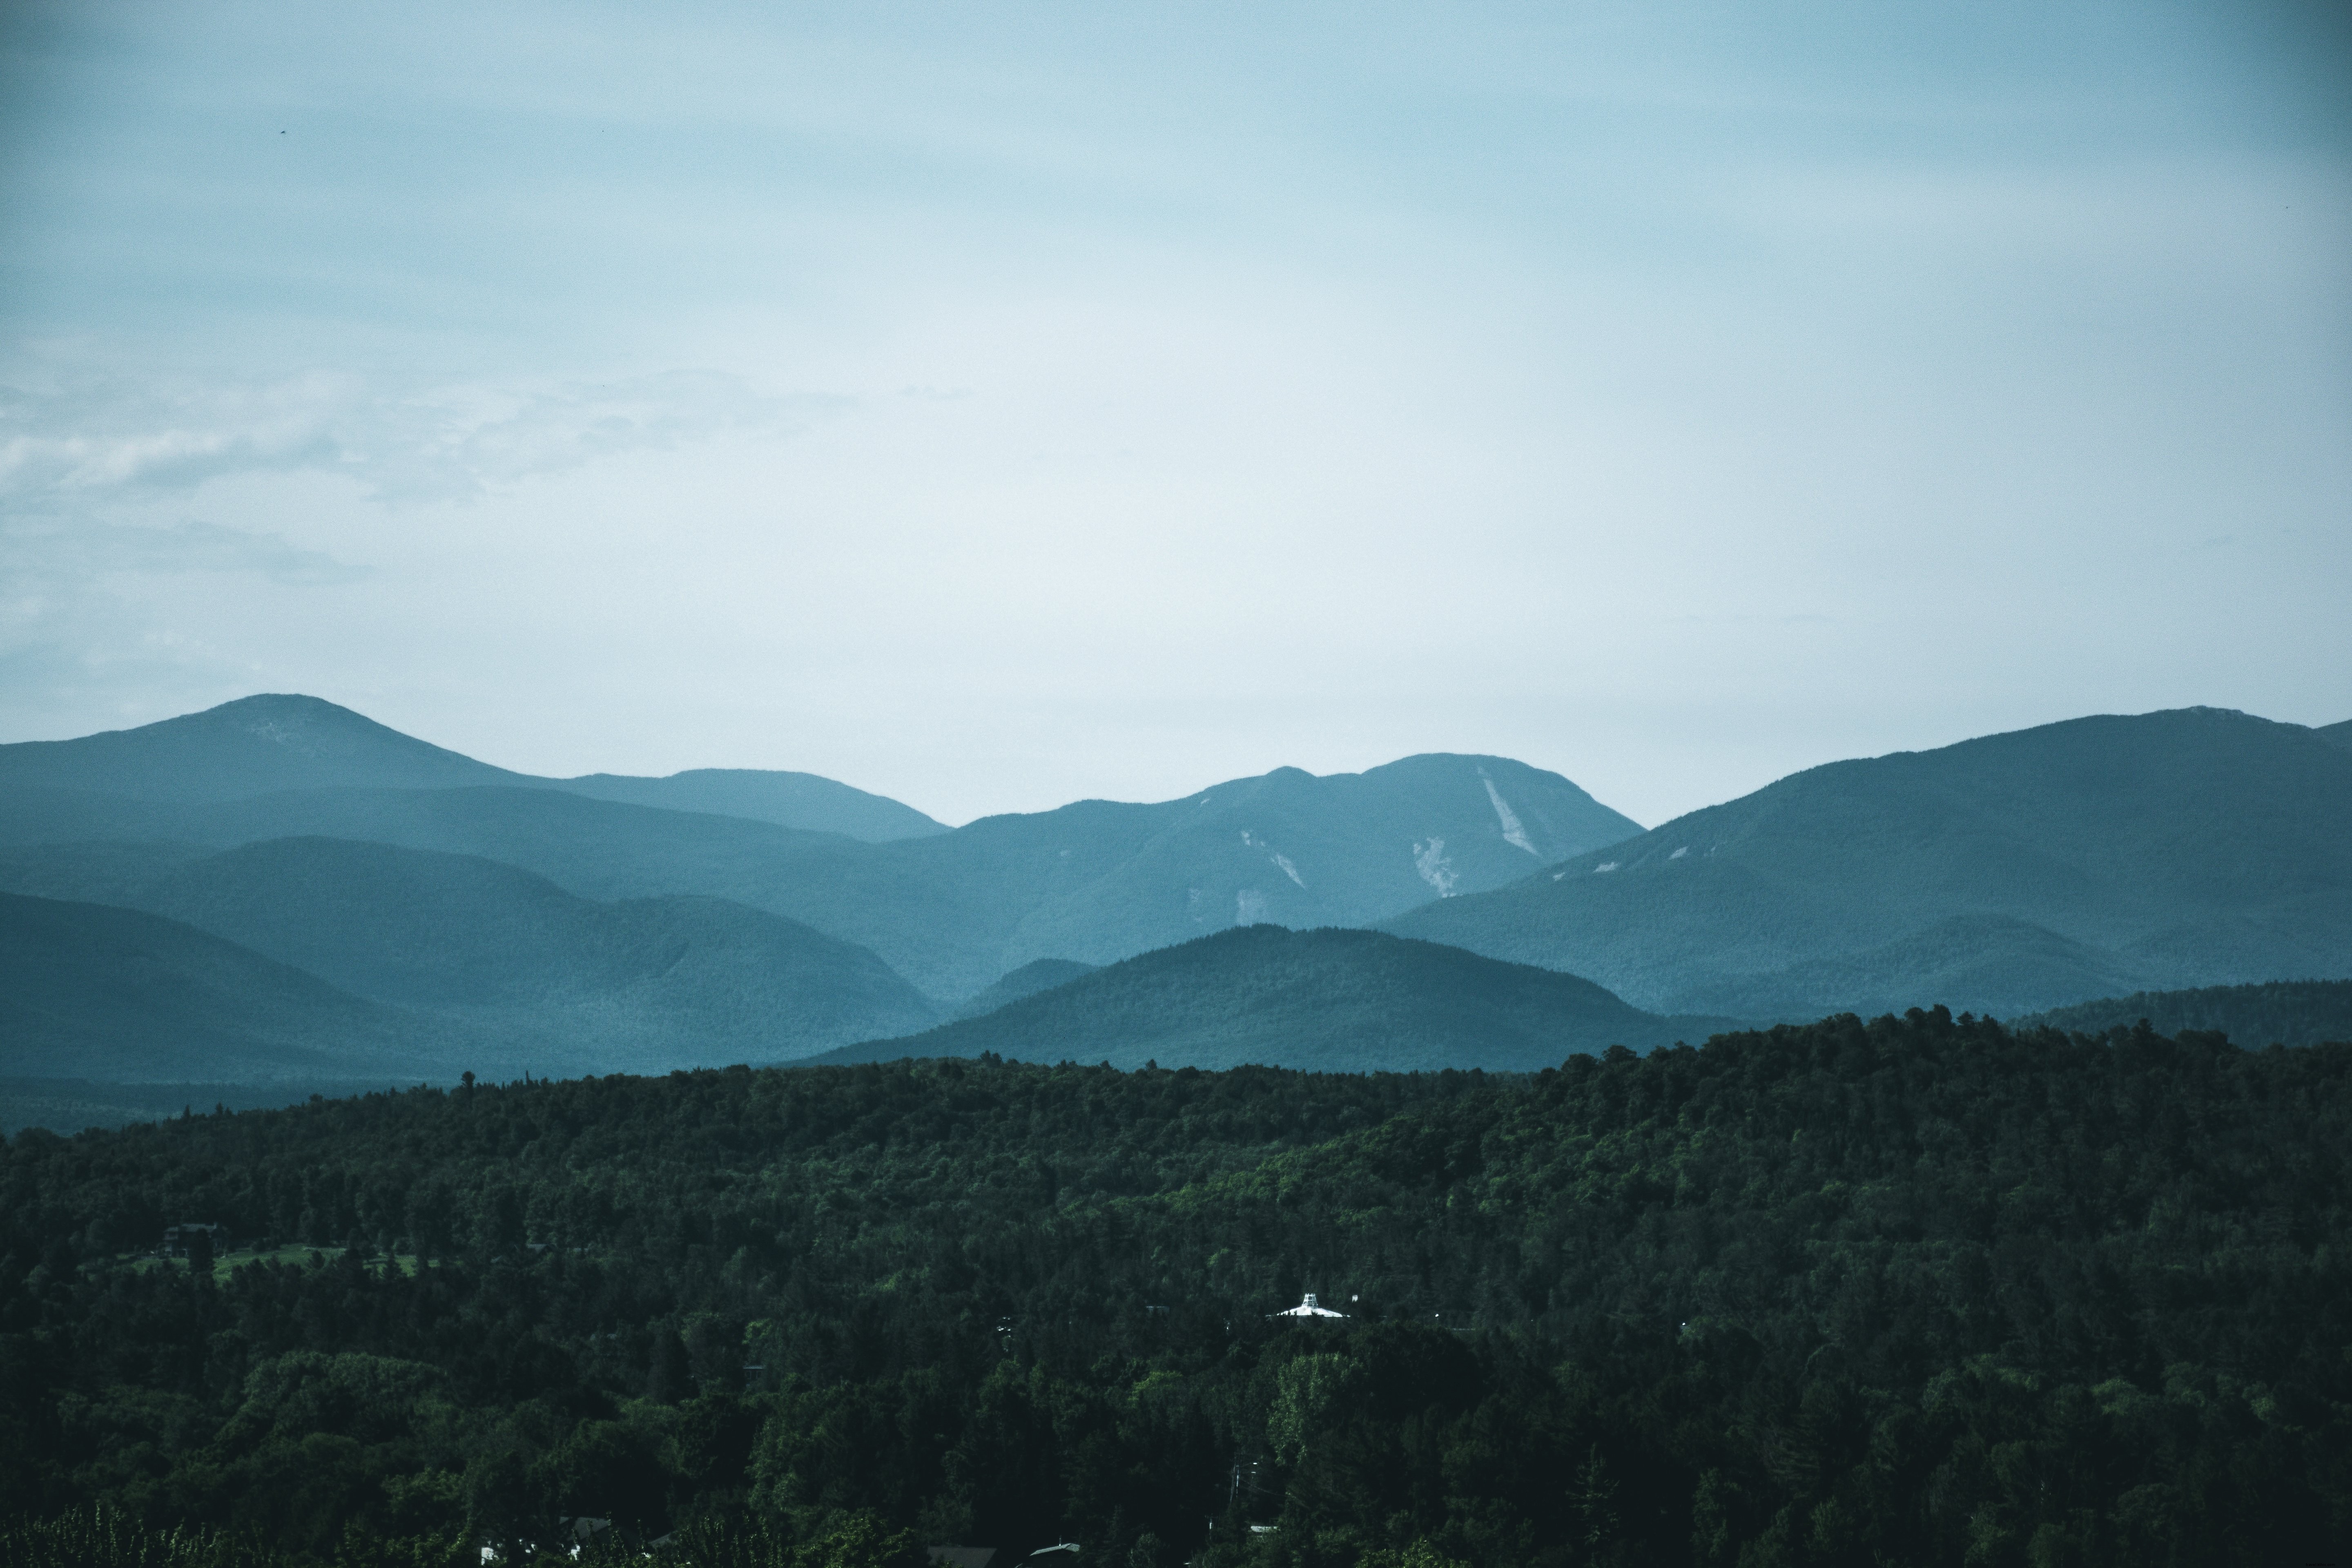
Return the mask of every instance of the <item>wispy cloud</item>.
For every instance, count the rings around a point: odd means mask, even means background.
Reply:
[[[385,393],[350,376],[311,375],[261,384],[169,384],[145,379],[85,374],[49,388],[0,387],[0,501],[21,512],[58,514],[135,493],[181,493],[229,475],[312,470],[347,476],[377,499],[394,501],[466,500],[505,486],[635,451],[670,449],[730,431],[760,430],[787,435],[846,404],[835,396],[764,394],[731,374],[682,370],[615,381],[533,388],[453,387]]]

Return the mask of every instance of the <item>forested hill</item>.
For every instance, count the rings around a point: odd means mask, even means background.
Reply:
[[[2273,1044],[2298,1046],[2352,1040],[2352,981],[2283,981],[2256,984],[2142,993],[2080,1004],[2012,1021],[2020,1028],[2051,1027],[2074,1032],[2103,1032],[2144,1021],[2162,1034],[2189,1029],[2221,1033],[2237,1044],[2250,1047]]]
[[[1528,1071],[1617,1043],[1643,1049],[1706,1036],[1735,1022],[1725,1018],[1660,1016],[1630,1006],[1601,987],[1573,976],[1372,931],[1328,928],[1300,931],[1260,924],[1229,931],[1073,975],[987,1013],[906,1037],[846,1046],[805,1059],[820,1064],[994,1054],[1026,1061],[1100,1061],[1129,1069],[1150,1064],[1216,1068],[1253,1063],[1326,1071],[1483,1069]]]
[[[2268,1563],[2327,1556],[2352,1508],[2352,1046],[2245,1053],[2206,1037],[2031,1035],[1937,1012],[1722,1037],[1703,1047],[1579,1058],[1533,1076],[1330,1077],[939,1062],[417,1091],[62,1138],[27,1132],[0,1154],[0,1502],[23,1514],[108,1500],[154,1522],[214,1520],[298,1561],[473,1563],[479,1542],[549,1539],[562,1514],[611,1514],[629,1545],[682,1529],[666,1561],[914,1564],[924,1542],[1080,1543],[1084,1559],[1145,1568],[1347,1568],[1377,1564]],[[199,1269],[129,1256],[178,1220],[218,1221],[232,1241],[316,1243],[320,1257]],[[1325,1326],[1267,1319],[1307,1289],[1352,1315]]]

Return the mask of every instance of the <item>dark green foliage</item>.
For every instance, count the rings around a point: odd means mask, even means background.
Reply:
[[[101,1505],[76,1510],[52,1519],[21,1520],[0,1527],[0,1568],[244,1568],[258,1555],[223,1532],[200,1527],[148,1528],[118,1510]]]
[[[1826,764],[1552,868],[1516,887],[1431,905],[1387,923],[1401,933],[1585,975],[1643,1008],[1810,1019],[1843,1007],[1869,1013],[1926,998],[2004,1016],[2134,991],[2352,974],[2352,754],[2307,729],[2200,708],[2138,716],[2081,719],[1926,752]]]
[[[1630,1007],[1597,985],[1559,973],[1493,961],[1463,951],[1366,931],[1255,926],[1234,930],[1122,962],[1008,1004],[991,1013],[905,1038],[851,1046],[814,1059],[819,1063],[890,1060],[908,1057],[976,1057],[991,1051],[1018,1059],[1101,1061],[1124,1068],[1160,1065],[1220,1068],[1249,1063],[1320,1070],[1536,1069],[1576,1052],[1622,1044],[1643,1049],[1706,1034],[1731,1020],[1662,1017]]]
[[[2296,1047],[2352,1040],[2352,981],[2305,981],[2147,993],[2084,1003],[2013,1021],[2015,1027],[2100,1033],[2145,1021],[2158,1033],[2171,1035],[2186,1030],[2217,1032],[2243,1046],[2282,1045]]]
[[[1060,1539],[1132,1568],[1427,1568],[1600,1563],[2248,1563],[2323,1557],[2352,1521],[2352,1046],[2244,1053],[2208,1037],[2030,1035],[1937,1012],[1737,1036],[1642,1057],[1619,1049],[1525,1078],[1114,1070],[955,1061],[432,1090],[10,1143],[0,1179],[0,1504],[31,1518],[107,1501],[156,1527],[211,1523],[303,1562],[352,1561],[365,1543],[549,1540],[572,1511],[611,1517],[631,1543],[677,1529],[688,1562],[877,1561],[929,1541],[1026,1548]],[[309,1262],[131,1265],[121,1254],[194,1217],[320,1248]],[[1326,1326],[1266,1319],[1310,1289],[1354,1317]]]

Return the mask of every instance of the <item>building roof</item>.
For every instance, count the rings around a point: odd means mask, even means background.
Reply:
[[[1305,1294],[1300,1306],[1270,1315],[1295,1318],[1344,1318],[1346,1314],[1321,1307],[1315,1293],[1309,1292]]]

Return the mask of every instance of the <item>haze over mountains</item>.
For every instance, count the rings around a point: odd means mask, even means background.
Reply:
[[[1922,752],[1827,764],[1646,833],[1562,777],[1501,758],[1431,754],[1328,778],[1286,768],[1152,805],[1092,801],[946,828],[904,805],[804,774],[702,769],[665,778],[534,779],[447,752],[313,698],[257,697],[136,731],[0,748],[0,869],[22,982],[0,1024],[0,1074],[209,1082],[485,1072],[555,1074],[927,1050],[1208,1066],[1245,1059],[1328,1068],[1539,1065],[1568,1051],[1696,1037],[1717,1023],[1946,1005],[2004,1016],[2184,987],[2352,977],[2352,723],[2315,731],[2209,709],[2074,721]],[[35,974],[27,955],[75,951]]]
[[[1423,908],[1388,923],[1388,930],[1585,975],[1645,1007],[1795,1019],[1837,1010],[1893,1011],[1927,1000],[2003,1016],[2132,991],[2352,974],[2352,754],[2333,735],[2226,710],[2192,709],[2133,717],[2092,717],[1912,753],[1825,764],[1499,890]]]
[[[956,830],[876,844],[769,822],[584,799],[534,781],[488,784],[455,753],[394,745],[407,739],[311,699],[257,698],[144,730],[90,739],[104,745],[84,757],[79,742],[47,743],[27,759],[0,746],[0,799],[10,806],[6,837],[21,845],[146,838],[223,847],[269,837],[306,835],[356,838],[494,859],[530,870],[579,895],[604,900],[694,892],[750,904],[870,948],[925,994],[949,1001],[971,995],[1035,957],[1104,963],[1238,923],[1369,924],[1432,898],[1498,886],[1578,850],[1616,841],[1639,828],[1561,777],[1500,758],[1420,756],[1357,773],[1318,778],[1294,768],[1220,784],[1177,801],[1146,805],[1089,801],[1043,813],[988,817]],[[275,746],[288,749],[287,783],[273,782],[262,763]],[[374,756],[387,758],[383,781],[368,774]],[[102,793],[92,783],[110,776],[127,783]],[[152,756],[135,742],[155,731]],[[54,881],[43,891],[80,897]],[[231,784],[253,793],[221,799]]]

